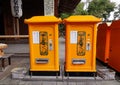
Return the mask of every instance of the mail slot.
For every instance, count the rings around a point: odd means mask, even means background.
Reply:
[[[59,64],[58,47],[58,25],[60,21],[61,23],[61,19],[59,19],[53,16],[35,16],[29,19],[25,19],[25,23],[27,23],[28,24],[29,34],[30,53],[30,72],[31,72],[33,76],[34,75],[36,71],[38,74],[42,74],[46,73],[48,75],[52,74],[52,72],[57,73],[59,73],[60,69],[59,68]]]
[[[86,62],[86,60],[84,59],[73,59],[72,62],[72,64],[85,64]]]
[[[70,16],[69,18],[65,19],[64,20],[64,21],[66,25],[66,38],[65,49],[66,47],[65,56],[65,77],[68,73],[70,77],[71,73],[73,75],[77,73],[78,74],[81,72],[89,73],[87,72],[95,73],[96,71],[96,43],[97,27],[97,23],[101,21],[100,19],[93,16],[87,15],[85,16]],[[79,75],[80,77],[81,75],[81,74]]]
[[[36,58],[36,63],[38,63],[38,64],[40,63],[43,64],[41,63],[46,64],[50,61],[48,59],[38,58]]]

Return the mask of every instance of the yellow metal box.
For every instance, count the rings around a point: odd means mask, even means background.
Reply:
[[[58,47],[58,24],[61,20],[53,16],[35,16],[29,19],[25,19],[25,23],[29,24],[28,25],[29,31],[29,35],[30,51],[30,71],[33,72],[35,71],[38,72],[40,71],[41,74],[44,74],[41,72],[46,72],[44,71],[51,72],[58,72],[59,70],[59,64]]]
[[[68,74],[69,72],[69,75],[73,74],[77,72],[78,73],[80,73],[85,72],[83,73],[92,72],[96,72],[96,43],[97,27],[97,23],[101,21],[100,19],[93,16],[86,15],[84,16],[72,16],[66,19],[64,19],[64,21],[66,25],[66,43],[65,48],[66,46],[65,62],[65,76],[67,72]],[[80,75],[82,75],[81,73]]]

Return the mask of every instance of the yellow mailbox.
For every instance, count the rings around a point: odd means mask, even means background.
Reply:
[[[29,19],[25,19],[25,23],[29,24],[28,25],[29,31],[29,35],[30,51],[30,73],[34,75],[44,75],[48,74],[49,75],[53,75],[57,73],[59,73],[59,64],[58,47],[58,24],[61,20],[53,16],[35,16]]]
[[[74,76],[94,76],[94,73],[96,73],[96,43],[97,27],[97,23],[101,21],[100,19],[93,16],[86,15],[84,16],[72,16],[64,20],[64,21],[66,25],[66,46],[65,44],[66,48],[65,61],[65,75]]]

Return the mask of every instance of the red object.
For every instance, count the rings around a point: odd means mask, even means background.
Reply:
[[[106,23],[101,23],[103,24],[99,24],[97,34],[97,46],[96,55],[97,59],[105,63],[108,63],[109,57],[110,41],[110,33],[111,31],[109,27]]]
[[[110,55],[108,65],[113,68],[118,72],[120,72],[120,20],[116,20],[115,22],[114,20],[110,27],[112,29],[111,32],[111,37],[110,44],[111,42],[110,47]]]

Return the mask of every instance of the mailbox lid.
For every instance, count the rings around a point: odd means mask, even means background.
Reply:
[[[101,20],[101,19],[91,15],[84,15],[80,16],[71,16],[68,18],[63,20],[66,22],[100,22]]]
[[[102,23],[98,25],[97,29],[100,30],[110,30],[110,24],[112,23]]]
[[[114,21],[113,21],[110,27],[110,28],[114,30],[115,29],[120,29],[120,25],[118,24],[120,24],[120,20],[116,20]]]
[[[61,19],[59,18],[54,17],[56,16],[35,16],[29,19],[25,19],[24,22],[27,23],[41,23],[54,22],[61,22]]]

